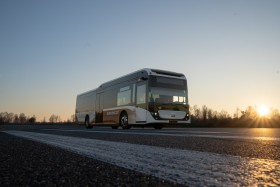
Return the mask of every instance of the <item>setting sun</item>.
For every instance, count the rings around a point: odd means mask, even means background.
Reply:
[[[269,112],[268,107],[264,106],[262,106],[258,107],[258,111],[257,109],[259,115],[262,117],[267,116]]]

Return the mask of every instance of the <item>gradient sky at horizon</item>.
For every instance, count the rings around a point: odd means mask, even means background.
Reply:
[[[52,0],[46,1],[28,0],[24,1],[16,0],[1,0],[0,8],[0,112],[24,113],[29,116],[34,115],[41,121],[44,117],[48,120],[51,114],[59,115],[64,121],[74,113],[76,95],[97,87],[102,83],[142,68],[155,68],[184,73],[188,79],[190,104],[200,106],[205,105],[217,111],[225,110],[231,113],[238,107],[243,110],[248,106],[258,106],[263,105],[280,110],[280,0],[236,0],[232,1],[222,0],[209,1],[205,0],[177,0],[173,1],[157,0],[130,1],[126,0],[114,1],[82,1],[64,0],[58,1]]]

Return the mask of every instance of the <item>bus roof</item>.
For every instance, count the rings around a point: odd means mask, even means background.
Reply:
[[[141,69],[131,73],[125,75],[109,81],[102,83],[99,87],[88,91],[80,94],[78,96],[82,95],[95,91],[99,88],[105,88],[109,86],[118,82],[122,82],[126,80],[127,79],[134,79],[138,78],[142,76],[143,77],[151,75],[163,76],[170,77],[174,77],[182,79],[186,79],[185,75],[184,74],[170,71],[157,69],[146,68],[142,68],[144,69]]]

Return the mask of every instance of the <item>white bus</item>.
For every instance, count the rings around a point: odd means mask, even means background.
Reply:
[[[124,129],[128,129],[132,126],[142,125],[145,126],[152,126],[156,129],[161,129],[166,124],[185,124],[190,123],[187,82],[186,78],[184,74],[155,69],[143,69],[132,73],[110,81],[103,84],[93,90],[77,95],[75,116],[78,123],[83,123],[88,128],[92,128],[94,124],[98,125],[102,124],[112,126],[113,129],[117,129],[120,125]]]

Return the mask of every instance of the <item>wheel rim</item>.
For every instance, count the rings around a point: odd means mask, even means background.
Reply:
[[[121,118],[121,125],[124,129],[125,128],[128,126],[128,118],[126,114],[123,114]]]

